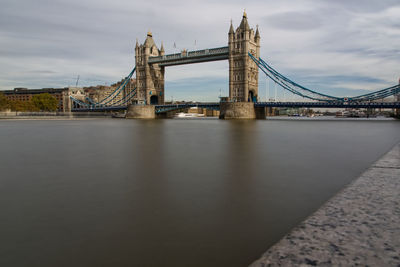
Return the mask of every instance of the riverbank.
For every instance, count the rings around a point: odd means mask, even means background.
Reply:
[[[392,117],[386,117],[382,116],[366,118],[354,118],[346,117],[326,116],[308,117],[304,116],[302,117],[286,116],[267,116],[266,119],[269,120],[294,120],[315,121],[330,121],[334,120],[341,121],[396,121],[396,118]]]
[[[337,265],[352,266],[356,265],[387,266],[400,266],[400,229],[398,225],[400,218],[400,144],[397,144],[393,149],[376,162],[358,178],[340,192],[273,246],[258,260],[251,265],[252,267],[261,266],[296,266],[304,264],[309,265]]]

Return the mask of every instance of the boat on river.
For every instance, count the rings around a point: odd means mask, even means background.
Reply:
[[[187,113],[182,112],[175,114],[174,118],[175,117],[176,118],[193,118],[204,117],[204,114],[191,113]]]

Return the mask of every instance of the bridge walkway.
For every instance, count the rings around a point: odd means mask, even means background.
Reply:
[[[154,57],[149,57],[149,64],[158,64],[161,66],[172,66],[177,65],[197,63],[214,61],[223,60],[227,60],[229,57],[229,47],[220,47],[218,48],[206,49],[202,50],[192,51],[184,51],[180,53],[166,55]]]

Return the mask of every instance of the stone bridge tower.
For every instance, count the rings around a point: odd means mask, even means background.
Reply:
[[[244,11],[242,20],[239,27],[235,31],[231,22],[229,33],[229,81],[229,97],[231,101],[238,102],[254,102],[258,100],[258,68],[255,62],[248,56],[249,51],[254,57],[259,58],[260,54],[260,33],[259,35],[258,25],[255,33],[250,27],[247,20],[247,15]]]
[[[149,64],[148,60],[150,56],[163,56],[165,52],[162,44],[160,51],[157,47],[152,37],[152,33],[148,31],[147,37],[143,45],[139,45],[137,40],[135,49],[136,73],[137,97],[139,104],[150,104],[154,105],[159,104],[164,104],[164,77],[165,69],[157,64]]]

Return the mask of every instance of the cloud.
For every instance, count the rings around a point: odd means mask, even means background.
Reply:
[[[304,31],[311,30],[321,27],[322,22],[318,15],[313,13],[310,14],[297,12],[286,12],[272,15],[266,18],[266,23],[272,26],[280,29],[287,30]]]

